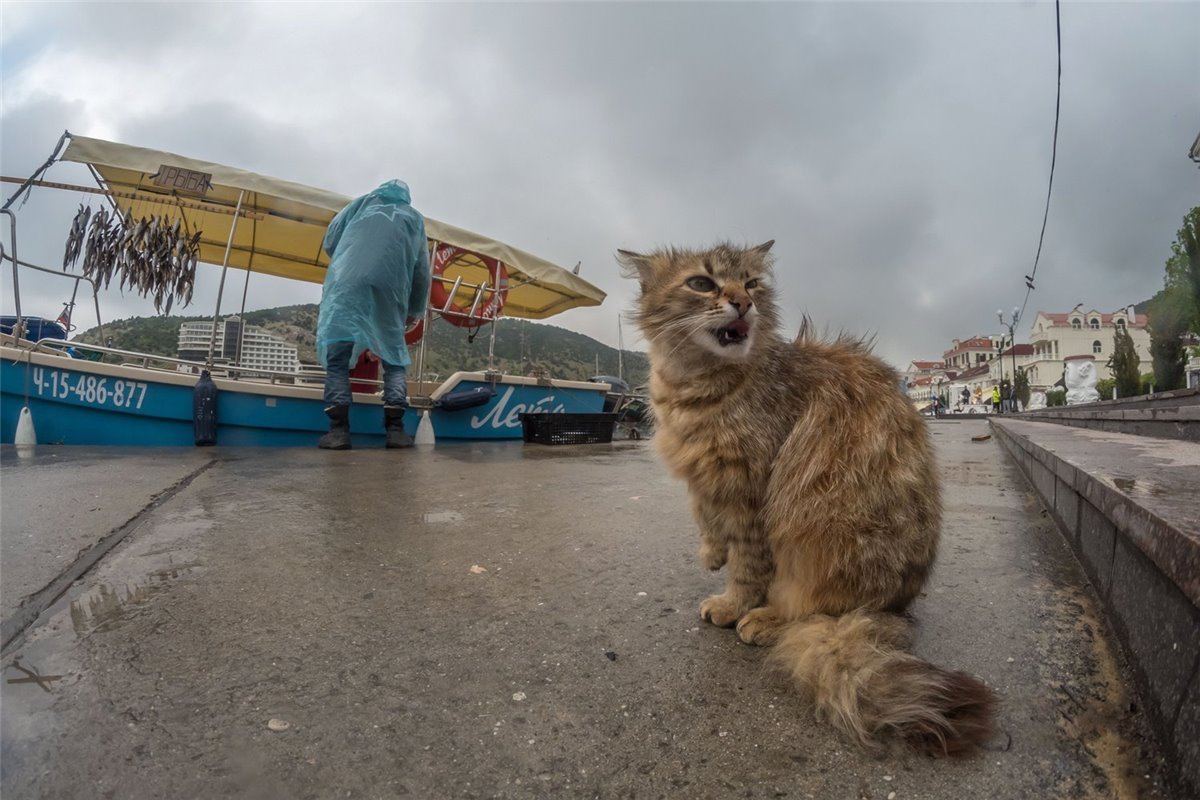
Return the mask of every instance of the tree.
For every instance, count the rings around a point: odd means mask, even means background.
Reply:
[[[1190,331],[1200,332],[1200,206],[1191,209],[1183,218],[1183,224],[1171,246],[1172,254],[1166,261],[1164,287],[1149,303],[1151,346],[1156,388],[1164,391],[1183,387],[1185,379],[1186,350],[1182,337]]]
[[[1191,209],[1183,219],[1183,225],[1177,232],[1176,239],[1171,245],[1172,254],[1166,262],[1164,286],[1166,290],[1176,290],[1181,294],[1173,302],[1177,306],[1175,310],[1188,316],[1187,325],[1194,332],[1200,333],[1200,206]]]
[[[1030,400],[1031,390],[1029,379],[1024,369],[1018,369],[1015,376],[1014,383],[1014,390],[1016,398],[1019,402],[1022,408],[1027,408]]]
[[[1138,355],[1132,338],[1124,326],[1118,326],[1114,336],[1114,346],[1113,353],[1107,363],[1113,377],[1119,397],[1131,397],[1140,394],[1140,359]]]
[[[1151,302],[1149,309],[1150,348],[1153,364],[1156,388],[1162,392],[1184,387],[1186,352],[1182,338],[1187,333],[1194,316],[1192,300],[1180,286],[1161,291]]]

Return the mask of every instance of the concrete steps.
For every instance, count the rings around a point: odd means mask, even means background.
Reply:
[[[1082,405],[1047,408],[1018,414],[1017,418],[1144,436],[1200,442],[1200,389],[1186,389],[1146,396],[1097,402]]]
[[[1146,710],[1165,752],[1171,754],[1184,796],[1200,797],[1200,445],[1195,437],[1200,430],[1200,392],[1189,390],[1149,401],[1134,399],[990,418],[993,434],[1020,468],[1063,533],[1092,582],[1132,666]]]

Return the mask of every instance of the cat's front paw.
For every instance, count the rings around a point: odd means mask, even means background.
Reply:
[[[768,605],[749,610],[738,622],[736,628],[737,634],[742,641],[747,644],[762,646],[767,646],[775,643],[782,628],[783,622]]]
[[[699,553],[701,562],[704,567],[709,570],[714,571],[720,570],[726,564],[727,558],[727,548],[722,545],[716,545],[706,541],[702,541]]]
[[[703,619],[719,627],[729,627],[734,625],[745,611],[744,605],[733,600],[727,593],[711,596],[702,602],[700,606],[700,614]]]

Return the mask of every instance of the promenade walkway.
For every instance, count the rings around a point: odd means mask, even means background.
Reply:
[[[41,447],[31,459],[0,451],[0,578],[6,639],[0,707],[0,793],[6,798],[775,798],[853,799],[1170,798],[1128,674],[1082,570],[1016,467],[979,420],[930,420],[944,483],[946,515],[938,569],[916,607],[916,651],[936,663],[978,674],[1001,694],[1000,733],[986,751],[963,761],[933,760],[900,751],[866,754],[847,744],[762,667],[764,652],[698,620],[697,605],[722,582],[696,562],[697,540],[683,486],[666,475],[648,442],[569,448],[495,444],[442,444],[429,451],[121,451]]]

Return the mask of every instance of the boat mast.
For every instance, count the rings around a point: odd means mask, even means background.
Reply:
[[[623,339],[621,323],[621,315],[618,313],[618,378],[623,379]]]

